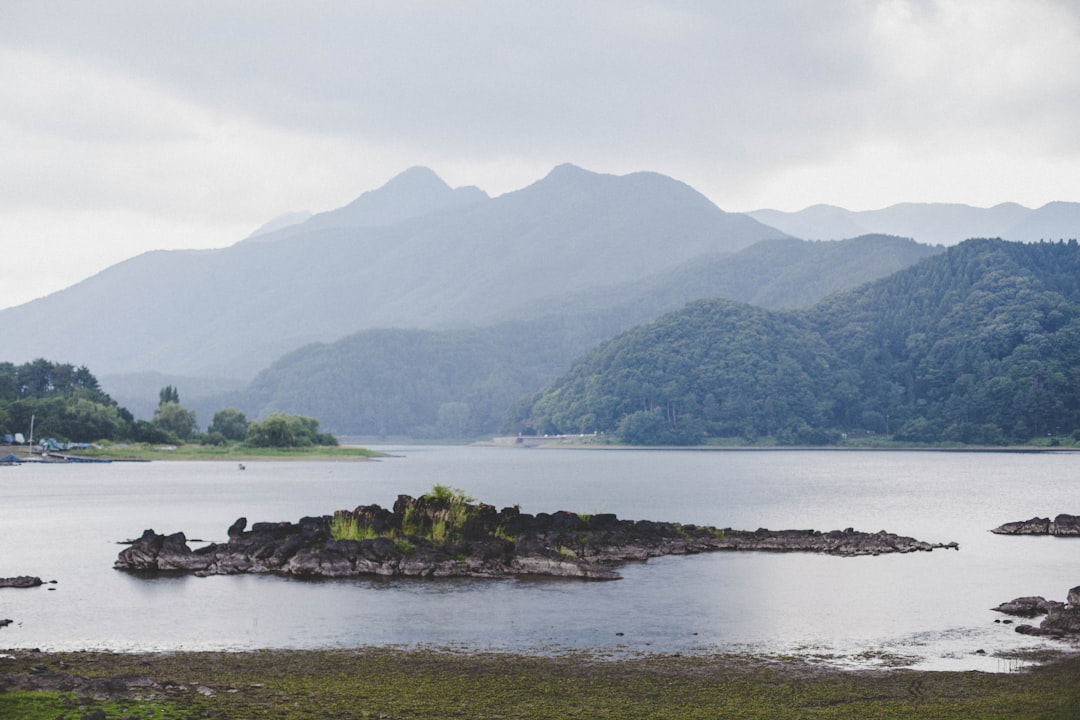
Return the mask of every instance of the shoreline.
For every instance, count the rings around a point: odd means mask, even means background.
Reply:
[[[516,443],[516,437],[507,436],[469,443],[475,447],[494,447],[520,449],[560,449],[593,450],[736,452],[795,452],[804,451],[837,452],[914,452],[1040,454],[1055,453],[1080,453],[1080,448],[1068,446],[1011,445],[1007,446],[901,446],[851,445],[711,445],[707,444],[682,446],[668,445],[628,445],[604,442],[577,442],[571,439],[547,438],[526,438],[524,443]]]
[[[694,717],[845,718],[1010,717],[1073,718],[1080,705],[1080,656],[1072,655],[1018,672],[993,673],[891,669],[849,670],[820,666],[804,659],[768,658],[746,653],[705,655],[656,654],[613,658],[586,651],[547,656],[492,652],[464,652],[450,648],[405,649],[368,647],[347,649],[113,653],[97,651],[57,652],[0,649],[0,716],[15,718],[80,718],[99,709],[107,719],[154,713],[153,717],[342,717],[435,718]]]

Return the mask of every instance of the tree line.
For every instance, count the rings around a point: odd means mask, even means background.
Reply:
[[[338,444],[333,435],[319,431],[319,421],[309,417],[275,413],[260,421],[249,421],[243,412],[230,407],[217,411],[205,433],[200,432],[194,412],[182,406],[177,388],[167,385],[159,392],[159,403],[151,420],[136,419],[102,390],[96,377],[86,367],[37,359],[20,365],[0,361],[0,435],[13,437],[21,433],[25,440],[51,438],[66,442],[124,441],[169,444],[192,442],[218,445],[238,441],[254,447],[294,447]]]

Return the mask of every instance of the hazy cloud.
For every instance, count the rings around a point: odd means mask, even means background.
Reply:
[[[563,161],[606,172],[653,170],[687,181],[729,211],[772,206],[792,210],[821,201],[863,210],[904,201],[950,201],[987,206],[1010,199],[1034,207],[1056,199],[1072,200],[1080,166],[1080,142],[1074,129],[1080,97],[1080,11],[1071,0],[891,0],[819,3],[792,0],[479,2],[296,3],[244,1],[165,3],[6,2],[0,8],[0,231],[6,252],[36,273],[0,271],[0,308],[58,289],[124,257],[155,247],[215,247],[232,243],[274,215],[293,209],[324,210],[343,204],[413,164],[429,165],[453,185],[476,184],[494,195],[524,186]],[[71,272],[37,264],[63,253]]]

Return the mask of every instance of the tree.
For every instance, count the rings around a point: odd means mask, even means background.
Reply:
[[[259,422],[251,422],[244,443],[254,447],[306,447],[314,445],[338,445],[337,440],[331,434],[318,432],[318,422],[314,418],[276,413]]]
[[[228,441],[243,441],[247,435],[249,423],[244,413],[234,408],[226,408],[216,412],[208,429],[208,433],[218,433]]]
[[[159,391],[159,406],[167,403],[171,403],[180,404],[178,389],[171,385],[167,385]]]
[[[123,421],[116,406],[98,403],[86,398],[78,398],[66,405],[63,415],[63,426],[59,433],[74,440],[93,441],[115,437],[124,425]]]
[[[194,412],[185,408],[176,402],[169,401],[160,404],[154,413],[153,424],[184,441],[189,441],[196,431],[196,417]]]

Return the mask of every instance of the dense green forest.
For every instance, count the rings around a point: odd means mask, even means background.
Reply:
[[[0,428],[3,434],[22,433],[29,439],[32,418],[35,438],[52,437],[85,440],[113,439],[130,436],[134,418],[101,390],[97,380],[87,368],[38,359],[21,365],[0,361]]]
[[[1076,241],[1029,244],[980,239],[969,241],[883,279],[832,295],[807,310],[771,311],[723,300],[703,300],[614,338],[575,363],[566,375],[515,409],[510,429],[528,433],[614,433],[626,442],[649,444],[694,444],[713,438],[768,439],[781,443],[830,443],[847,436],[888,436],[900,441],[998,444],[1077,435],[1080,430],[1080,250]]]
[[[205,444],[224,444],[228,442],[243,442],[252,447],[305,447],[315,445],[337,445],[337,440],[331,434],[319,432],[319,422],[313,418],[275,413],[260,422],[249,422],[243,412],[230,408],[217,411],[207,433],[199,433],[194,412],[181,405],[178,389],[170,385],[160,389],[158,405],[152,421],[138,420],[100,389],[98,380],[86,367],[38,359],[21,365],[0,361],[0,433],[8,444],[20,433],[25,441],[53,438],[63,442],[91,443],[121,440],[155,443],[201,442]]]
[[[494,433],[505,421],[508,408],[559,377],[575,359],[621,331],[651,321],[700,297],[723,296],[769,307],[806,307],[832,292],[884,276],[943,251],[900,238],[876,235],[835,242],[812,243],[790,239],[760,242],[737,253],[704,257],[643,281],[550,299],[493,326],[441,331],[396,329],[363,331],[333,343],[314,344],[284,356],[259,375],[244,392],[209,399],[214,406],[232,405],[258,416],[284,411],[318,416],[333,432],[359,435],[446,438],[477,437]]]

